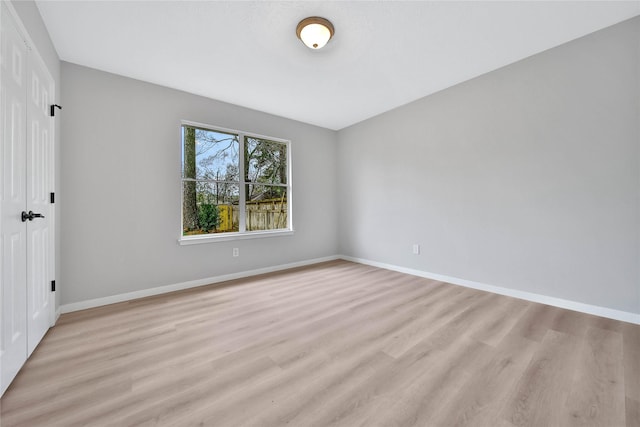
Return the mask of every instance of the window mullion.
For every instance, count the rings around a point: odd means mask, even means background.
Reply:
[[[244,159],[245,151],[245,146],[246,142],[244,133],[240,133],[238,136],[239,140],[239,185],[239,232],[246,232],[246,200],[245,171],[245,157]]]

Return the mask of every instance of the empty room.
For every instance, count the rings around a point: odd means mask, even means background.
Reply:
[[[640,1],[116,1],[0,0],[0,177],[0,426],[214,426],[218,427],[335,426],[569,426],[640,427]]]

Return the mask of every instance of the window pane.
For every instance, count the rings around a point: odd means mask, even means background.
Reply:
[[[196,181],[196,193],[197,203],[234,204],[238,205],[239,197],[239,187],[237,183],[219,182],[208,182]]]
[[[237,135],[186,126],[182,126],[183,150],[183,178],[231,181],[239,181],[239,143]]]
[[[203,182],[183,181],[183,235],[191,235],[234,232],[239,231],[239,189],[237,184],[220,182]],[[188,196],[193,193],[193,197]]]
[[[249,184],[247,189],[246,216],[246,227],[247,231],[286,229],[288,225],[287,218],[287,192],[285,187]]]
[[[245,137],[245,182],[252,182],[268,184],[287,184],[287,148],[286,144],[257,138]]]

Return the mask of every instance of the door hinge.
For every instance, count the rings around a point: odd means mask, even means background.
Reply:
[[[56,285],[55,280],[52,280],[51,283],[51,292],[55,292],[56,290]]]
[[[51,204],[55,203],[55,196],[54,194],[56,193],[51,192],[50,195],[50,203],[53,203]]]
[[[55,116],[55,108],[57,108],[61,110],[63,108],[60,105],[54,104],[50,106],[50,116],[53,117]]]

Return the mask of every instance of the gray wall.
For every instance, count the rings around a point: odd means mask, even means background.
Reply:
[[[340,250],[342,254],[472,281],[631,312],[640,312],[640,206],[639,59],[640,18],[634,18],[438,93],[338,132]],[[411,244],[420,243],[421,255],[411,255]]]
[[[63,62],[62,81],[64,103],[62,177],[64,192],[64,208],[62,245],[63,263],[62,303],[66,304],[154,287],[333,255],[337,253],[336,210],[333,206],[336,192],[336,134],[332,131],[147,83]],[[181,216],[180,145],[180,123],[184,119],[291,140],[294,236],[287,236],[185,246],[178,245]],[[240,248],[240,257],[232,258],[232,247]]]
[[[54,47],[35,3],[31,0],[13,1],[11,3],[20,18],[35,46],[55,80],[56,90],[56,97],[55,102],[61,104],[60,65],[60,60]],[[59,283],[62,277],[61,268],[61,263],[62,259],[60,242],[61,226],[61,207],[62,205],[60,173],[61,151],[60,152],[61,120],[61,114],[58,114],[56,119],[55,128],[55,140],[57,143],[54,148],[55,163],[56,167],[55,182],[55,191],[57,196],[56,213],[56,231],[57,235],[56,246],[56,279]],[[60,304],[60,292],[56,292],[56,309]]]

